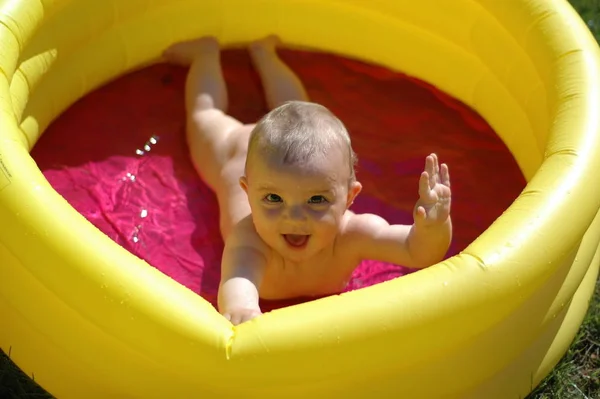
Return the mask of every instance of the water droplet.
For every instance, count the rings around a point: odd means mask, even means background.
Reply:
[[[142,218],[146,218],[148,215],[148,211],[146,209],[142,209],[140,213],[140,217]]]
[[[126,181],[128,180],[134,182],[136,180],[136,176],[131,173],[128,172],[121,180],[122,181]]]
[[[142,156],[140,155],[144,155],[144,151],[140,150],[141,149],[136,149],[136,154]]]
[[[140,225],[139,225],[134,228],[134,230],[131,239],[134,243],[138,243],[140,240],[138,234],[142,226]]]
[[[146,144],[144,147],[144,151],[149,152],[151,149],[150,145]]]
[[[153,135],[150,139],[149,142],[154,145],[155,144],[157,143],[158,139],[158,137]]]

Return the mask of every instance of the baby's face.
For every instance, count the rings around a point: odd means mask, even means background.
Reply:
[[[348,161],[341,151],[333,151],[326,157],[316,157],[303,165],[286,165],[276,160],[270,160],[265,156],[260,155],[253,158],[246,177],[241,178],[241,184],[248,194],[254,225],[262,239],[285,259],[295,262],[301,262],[310,258],[333,245],[336,236],[340,230],[345,212],[360,189],[358,182],[349,187],[350,172],[348,166]]]

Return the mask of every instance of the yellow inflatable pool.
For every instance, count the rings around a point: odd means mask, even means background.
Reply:
[[[548,373],[568,347],[584,315],[598,274],[600,230],[600,115],[600,51],[583,23],[565,0],[460,0],[429,2],[409,0],[70,0],[0,0],[0,345],[22,369],[58,398],[327,397],[362,396],[416,398],[521,398]],[[29,152],[50,122],[77,99],[115,77],[153,62],[170,43],[206,34],[216,34],[224,44],[246,42],[275,31],[285,42],[337,53],[388,66],[432,83],[477,110],[503,138],[528,180],[527,187],[501,217],[460,254],[426,270],[360,290],[274,311],[234,328],[210,304],[114,243],[79,215],[45,180]]]

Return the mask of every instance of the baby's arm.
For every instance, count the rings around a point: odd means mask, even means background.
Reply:
[[[235,325],[245,322],[261,314],[258,289],[262,280],[266,263],[266,257],[262,247],[254,237],[249,237],[247,232],[234,231],[229,237],[225,245],[221,268],[221,281],[218,296],[218,307],[220,312]]]
[[[348,226],[352,237],[356,238],[357,244],[355,248],[359,250],[358,256],[363,259],[374,259],[412,267],[427,267],[442,260],[448,249],[452,238],[452,226],[450,214],[450,201],[451,197],[449,171],[447,165],[439,166],[437,156],[432,154],[426,158],[425,169],[420,178],[419,185],[419,199],[414,208],[414,222],[413,226],[397,225],[390,225],[383,219],[377,216],[369,214],[353,216]]]
[[[371,214],[352,215],[352,220],[349,224],[350,234],[353,238],[351,247],[358,251],[357,256],[360,259],[378,260],[414,268],[421,268],[429,266],[442,260],[448,249],[451,240],[452,230],[450,218],[438,225],[428,226],[417,223],[411,225],[391,225],[381,217]]]

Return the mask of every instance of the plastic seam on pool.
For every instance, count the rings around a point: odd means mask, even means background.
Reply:
[[[236,335],[236,330],[235,326],[231,325],[230,330],[231,334],[229,334],[229,338],[228,336],[225,343],[225,352],[226,360],[230,360]]]
[[[10,26],[6,24],[3,20],[0,19],[0,25],[4,26],[7,30],[13,37],[17,43],[19,47],[19,55],[22,51],[22,46],[21,42],[19,38],[11,28]],[[3,66],[1,62],[0,64],[0,72],[2,72],[2,74],[6,76],[7,79],[10,83],[11,79],[9,79],[8,74],[4,67]],[[1,9],[0,12],[1,14]]]

